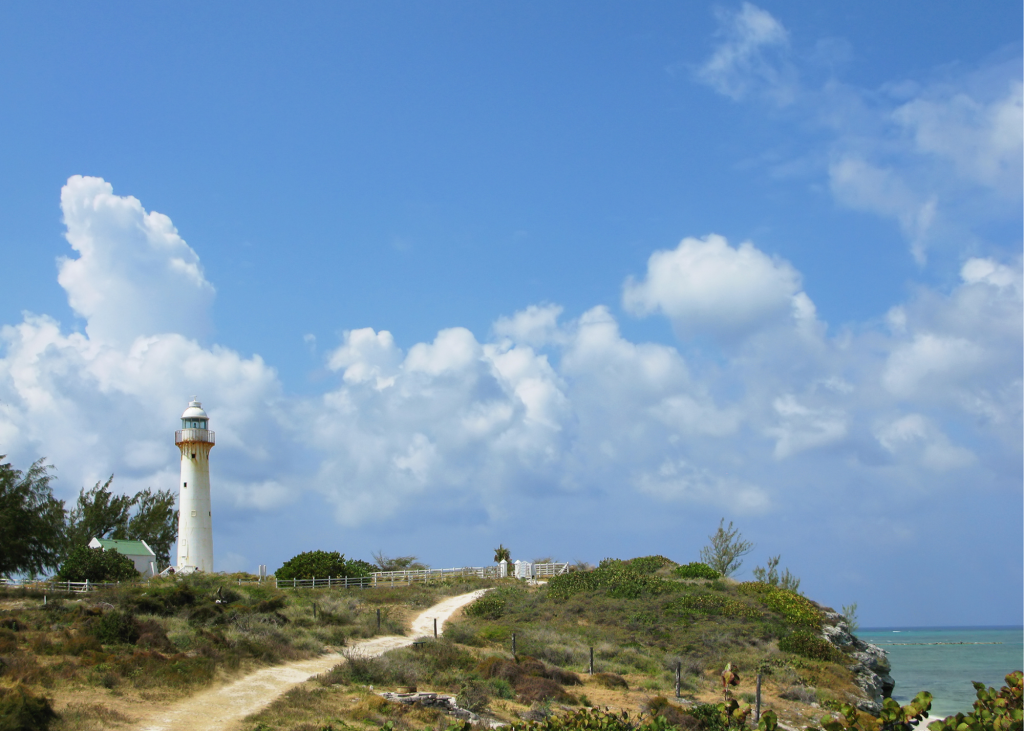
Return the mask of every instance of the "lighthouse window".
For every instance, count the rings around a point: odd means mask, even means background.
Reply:
[[[184,488],[187,488],[187,482],[184,482],[183,485]]]

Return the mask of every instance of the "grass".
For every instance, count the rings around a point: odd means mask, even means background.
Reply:
[[[245,722],[249,731],[333,729],[390,726],[398,729],[447,728],[449,720],[436,710],[386,702],[376,692],[406,685],[456,695],[461,706],[518,724],[524,713],[534,718],[590,707],[687,715],[673,698],[676,668],[680,667],[682,699],[702,703],[721,700],[719,673],[728,661],[743,679],[733,694],[745,700],[751,697],[756,666],[774,668],[764,684],[764,705],[805,726],[811,702],[830,709],[857,692],[843,654],[827,652],[806,638],[825,620],[820,607],[799,595],[754,583],[739,584],[728,579],[683,578],[669,559],[648,557],[627,562],[606,559],[596,571],[557,577],[545,585],[529,587],[520,582],[465,579],[374,589],[277,590],[267,585],[238,585],[236,577],[199,575],[120,587],[82,597],[48,599],[15,590],[0,591],[7,610],[0,614],[0,686],[53,697],[60,717],[50,728],[61,731],[119,728],[130,723],[130,699],[161,703],[262,666],[311,657],[378,634],[403,634],[412,616],[446,597],[492,585],[495,589],[446,626],[442,638],[370,659],[353,656],[316,680],[297,687]],[[592,651],[596,674],[588,673]],[[518,656],[510,655],[514,635]]]
[[[825,620],[821,608],[802,596],[755,584],[740,584],[726,579],[680,578],[674,564],[657,557],[631,562],[604,561],[594,576],[572,577],[535,588],[509,580],[470,607],[458,622],[447,624],[442,639],[418,647],[394,651],[378,659],[353,658],[321,677],[316,684],[335,693],[323,695],[322,711],[310,717],[309,723],[372,726],[391,720],[397,728],[416,728],[416,719],[347,712],[348,707],[361,708],[360,694],[405,686],[457,695],[462,706],[491,713],[496,718],[518,723],[524,713],[566,712],[586,705],[637,712],[659,699],[673,718],[686,712],[677,702],[664,700],[675,692],[675,668],[680,667],[682,696],[695,704],[721,701],[720,672],[728,661],[743,679],[732,694],[745,702],[753,698],[755,669],[760,663],[773,669],[763,682],[762,707],[775,709],[782,718],[805,725],[811,716],[832,707],[858,693],[843,653],[815,659],[779,649],[779,640],[800,635]],[[290,704],[283,698],[274,710],[249,718],[250,728],[291,728],[280,721],[288,716]],[[588,675],[591,647],[597,674]],[[518,657],[511,657],[511,638],[515,637]],[[703,722],[689,718],[696,729]]]
[[[120,586],[83,595],[46,595],[36,590],[0,588],[0,688],[7,698],[48,697],[61,716],[51,727],[58,729],[110,728],[121,724],[127,697],[164,701],[194,692],[221,678],[236,677],[260,666],[312,657],[379,634],[403,634],[412,615],[448,596],[479,588],[487,583],[463,578],[430,584],[373,589],[278,590],[270,585],[239,584],[235,575],[196,575]],[[76,702],[79,697],[90,697],[89,703]]]

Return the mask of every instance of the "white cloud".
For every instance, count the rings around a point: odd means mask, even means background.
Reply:
[[[497,336],[511,339],[517,343],[537,347],[564,342],[563,336],[557,322],[564,308],[556,305],[530,305],[524,310],[517,312],[511,317],[501,317],[496,321],[493,329]]]
[[[681,337],[703,334],[729,339],[748,334],[775,321],[792,318],[805,322],[814,320],[814,305],[800,289],[800,276],[789,263],[766,255],[747,241],[733,249],[722,236],[710,235],[702,239],[686,238],[673,250],[656,251],[649,259],[646,277],[640,283],[629,277],[624,287],[623,304],[627,311],[641,316],[659,312],[670,318]]]
[[[736,13],[724,11],[719,13],[721,42],[710,57],[697,71],[697,78],[722,94],[738,100],[752,93],[762,93],[778,104],[785,104],[791,101],[795,92],[795,76],[793,68],[784,57],[789,44],[788,31],[768,12],[746,1]]]
[[[789,104],[792,118],[804,133],[808,127],[825,133],[819,150],[802,149],[798,159],[781,161],[772,156],[775,170],[806,175],[824,174],[834,198],[842,205],[895,221],[907,241],[914,260],[924,266],[933,247],[958,252],[968,239],[985,240],[993,222],[1018,221],[1024,177],[1024,86],[1020,79],[1020,59],[991,60],[970,71],[957,67],[937,71],[931,81],[895,80],[878,88],[861,88],[844,83],[832,71],[820,85],[798,84],[798,69],[814,63],[821,48],[789,50],[789,31],[768,12],[746,2],[739,12],[722,14],[721,41],[696,77],[730,100],[763,99],[774,105]]]
[[[944,88],[929,91],[897,108],[892,118],[912,136],[916,151],[923,155],[931,155],[950,161],[960,176],[1003,193],[1019,192],[1021,181],[1021,160],[1024,153],[1024,88],[1019,80],[1011,80],[1004,95],[989,100],[978,99],[961,90]]]
[[[328,355],[327,360],[328,367],[332,370],[344,370],[343,379],[349,383],[360,383],[373,379],[378,389],[385,388],[393,384],[395,371],[402,355],[394,342],[393,336],[387,331],[375,332],[371,327],[344,332],[343,337],[344,343]]]
[[[127,345],[139,336],[172,333],[195,337],[206,335],[209,327],[208,309],[213,299],[214,289],[204,276],[197,256],[179,235],[168,217],[156,212],[146,212],[137,198],[114,195],[110,184],[98,178],[73,176],[62,189],[61,205],[67,230],[66,238],[78,255],[75,259],[65,257],[60,260],[58,281],[68,294],[69,303],[76,312],[88,321],[87,332],[92,340]]]
[[[654,471],[641,474],[636,480],[637,490],[663,500],[715,505],[742,514],[753,514],[766,512],[771,506],[771,501],[765,490],[758,486],[738,479],[719,476],[706,469],[697,467],[682,460],[677,461],[667,460]]]
[[[833,409],[814,409],[802,404],[791,394],[786,394],[773,401],[773,407],[779,419],[778,423],[767,430],[768,434],[776,438],[774,454],[777,459],[785,459],[806,450],[826,446],[840,441],[847,435],[848,427],[846,415],[841,411]]]
[[[119,490],[175,486],[178,462],[171,435],[186,400],[195,392],[205,401],[217,433],[215,509],[221,515],[281,512],[312,498],[333,506],[335,522],[351,527],[402,521],[436,505],[473,515],[473,521],[504,521],[517,500],[569,496],[583,506],[606,499],[625,511],[712,510],[756,515],[797,506],[801,491],[822,490],[820,474],[843,473],[886,494],[920,480],[921,469],[939,483],[946,474],[978,478],[983,444],[1007,465],[1021,452],[1021,263],[973,257],[963,264],[960,283],[947,292],[922,288],[890,310],[887,326],[828,339],[794,267],[747,244],[735,247],[712,235],[652,255],[645,279],[624,284],[624,300],[635,314],[664,313],[682,333],[708,333],[729,346],[711,357],[688,358],[678,347],[626,339],[608,307],[595,307],[565,322],[557,305],[533,306],[497,320],[492,341],[481,341],[466,328],[450,328],[403,351],[387,330],[349,329],[324,360],[338,380],[321,396],[285,398],[276,372],[264,362],[175,333],[139,333],[136,320],[117,320],[101,307],[87,318],[86,334],[66,333],[54,319],[34,314],[0,330],[0,451],[25,464],[43,453],[59,466],[64,496],[114,472]],[[142,208],[130,199],[78,210],[76,227],[90,232],[88,262],[104,261],[125,245],[121,213]],[[167,262],[184,251],[173,245],[136,270],[132,283],[109,277],[110,297],[123,303],[166,285]]]
[[[926,418],[919,414],[908,414],[882,426],[876,432],[878,442],[892,454],[909,454],[931,471],[943,472],[968,466],[977,460],[971,450],[950,443],[949,439],[943,434]]]

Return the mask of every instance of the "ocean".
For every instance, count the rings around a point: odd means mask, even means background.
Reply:
[[[978,681],[997,688],[1003,686],[1005,676],[1012,671],[1024,669],[1024,627],[933,627],[925,628],[891,627],[860,629],[855,635],[886,650],[892,669],[891,674],[896,682],[893,698],[905,706],[920,690],[928,690],[934,697],[929,719],[942,718],[957,713],[970,711],[977,696],[971,682]]]

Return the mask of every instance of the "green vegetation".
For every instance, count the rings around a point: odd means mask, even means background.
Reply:
[[[743,540],[738,530],[733,528],[732,522],[725,528],[723,517],[716,532],[709,536],[710,543],[701,550],[700,555],[701,561],[724,576],[731,576],[742,566],[741,558],[751,552],[754,547],[753,543]]]
[[[154,579],[145,583],[128,583],[82,595],[48,594],[45,606],[41,590],[0,587],[0,597],[12,604],[0,616],[0,730],[47,728],[41,719],[52,706],[46,697],[58,694],[64,699],[108,691],[114,696],[158,693],[159,700],[196,691],[219,677],[245,673],[259,666],[312,657],[355,640],[382,634],[404,634],[409,616],[447,597],[489,585],[483,581],[468,579],[371,590],[276,590],[272,584],[257,584],[251,575],[197,575]],[[92,701],[63,709],[56,730],[110,728],[125,720],[114,710]],[[35,718],[18,725],[8,718]],[[381,610],[381,626],[377,625],[377,609]]]
[[[781,559],[781,554],[768,559],[766,567],[755,567],[752,572],[756,581],[791,591],[797,592],[800,584],[800,579],[796,577],[787,569],[780,575],[778,569],[778,565]]]
[[[56,576],[60,581],[85,582],[111,582],[126,581],[138,578],[139,574],[131,559],[113,550],[108,551],[101,548],[90,548],[84,544],[73,549],[62,565]]]
[[[375,568],[369,563],[356,559],[346,560],[343,554],[336,552],[327,552],[320,550],[301,553],[285,562],[282,567],[275,572],[275,577],[280,580],[323,578],[332,577],[342,578],[349,577],[362,577],[371,575]]]
[[[494,563],[500,563],[503,559],[508,563],[512,563],[511,555],[509,549],[503,546],[503,544],[500,544],[494,551]]]
[[[153,491],[148,488],[132,496],[112,494],[110,489],[113,479],[112,475],[104,484],[98,483],[91,490],[82,489],[74,507],[65,516],[65,556],[75,549],[86,544],[94,537],[124,540],[143,540],[154,550],[158,566],[163,567],[169,565],[171,549],[177,539],[178,515],[174,507],[176,500],[171,490]]]
[[[52,496],[50,467],[39,459],[24,473],[13,468],[10,463],[0,463],[0,576],[8,577],[20,573],[39,574],[59,564],[63,545],[64,504]]]
[[[372,556],[375,570],[385,572],[408,570],[422,570],[427,568],[426,565],[418,561],[415,555],[400,556],[392,558],[383,553],[383,551],[376,551]]]
[[[162,567],[168,565],[170,549],[177,537],[177,513],[174,509],[175,498],[171,491],[152,491],[148,488],[131,497],[111,494],[110,488],[113,477],[87,491],[83,488],[74,507],[66,511],[64,502],[53,497],[51,467],[39,459],[24,474],[7,463],[0,465],[0,577],[20,574],[39,575],[58,568],[73,552],[85,547],[92,538],[143,540],[155,551],[157,563]]]
[[[1004,680],[1006,684],[998,691],[992,688],[988,688],[982,683],[974,682],[978,700],[974,703],[972,711],[968,714],[959,713],[945,720],[931,723],[927,727],[932,731],[1020,731],[1024,726],[1024,704],[1021,699],[1024,694],[1024,673],[1018,671],[1007,675]]]
[[[848,625],[850,633],[855,633],[859,628],[859,622],[857,616],[857,610],[858,606],[856,602],[842,606],[841,614]]]
[[[36,695],[20,684],[13,687],[0,687],[0,731],[46,731],[57,717],[48,698]]]
[[[715,580],[721,577],[720,573],[706,564],[699,562],[692,562],[685,565],[677,566],[673,572],[678,578]]]

